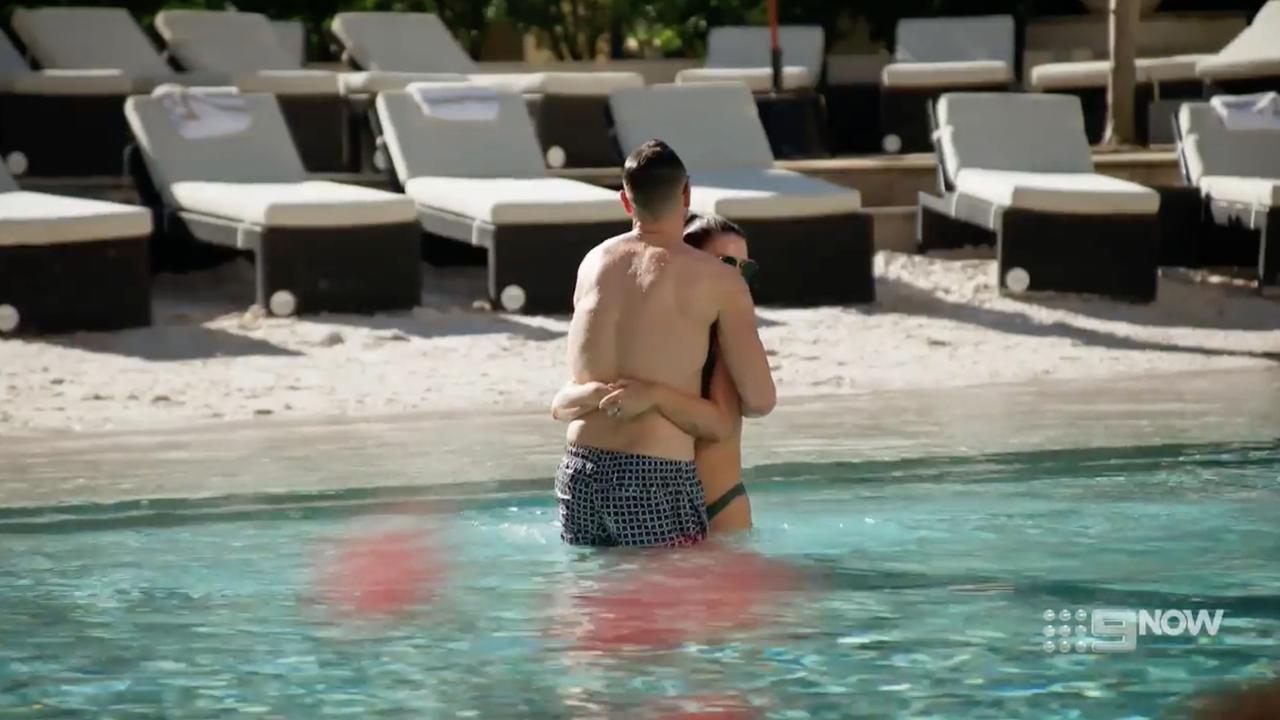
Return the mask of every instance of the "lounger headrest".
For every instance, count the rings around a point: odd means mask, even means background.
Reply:
[[[769,68],[770,37],[768,28],[760,26],[721,26],[712,28],[708,36],[706,68]],[[779,28],[779,44],[782,50],[784,63],[788,66],[803,67],[808,74],[808,85],[816,84],[821,76],[825,53],[825,33],[822,27],[817,25],[784,25]]]
[[[962,170],[968,168],[1040,172],[1092,172],[1093,168],[1079,99],[1072,95],[1011,93],[945,93],[936,104],[939,143],[947,172],[952,179]]]
[[[441,120],[456,121],[495,121],[500,113],[499,92],[492,88],[463,83],[418,82],[407,85],[406,90],[413,98],[424,115]]]
[[[1273,91],[1246,95],[1218,95],[1211,98],[1210,105],[1218,115],[1226,129],[1231,131],[1250,130],[1280,130],[1280,95]]]
[[[167,85],[156,88],[151,95],[159,100],[168,113],[179,135],[187,140],[201,140],[239,134],[248,130],[253,122],[245,99],[236,92],[189,92],[181,86]]]
[[[457,73],[465,74],[477,72],[479,68],[436,14],[409,12],[343,12],[335,16],[331,27],[334,34],[361,69],[392,72]]]
[[[51,69],[111,68],[138,75],[161,76],[169,73],[170,69],[128,10],[120,7],[41,7],[16,9],[11,19],[13,29],[43,68]]]
[[[527,178],[546,176],[545,161],[524,99],[518,94],[459,83],[414,83],[404,92],[380,92],[375,102],[384,140],[394,168],[402,182],[422,176]]]
[[[155,24],[158,32],[163,36],[171,51],[188,70],[225,73],[252,72],[262,70],[296,70],[302,68],[300,60],[284,48],[279,36],[267,18],[259,13],[197,10],[164,10],[157,14]]]
[[[1189,180],[1197,184],[1202,176],[1228,176],[1280,178],[1280,126],[1254,127],[1232,130],[1212,102],[1190,102],[1182,104],[1178,113],[1178,124],[1182,134],[1179,148]]]
[[[994,60],[1013,65],[1015,52],[1015,25],[1012,16],[1004,15],[986,16],[921,18],[906,18],[898,21],[896,37],[895,58],[898,62],[936,62]]]
[[[660,85],[617,91],[609,98],[621,149],[625,153],[653,138],[661,138],[675,148],[690,173],[771,168],[774,158],[751,92],[744,83],[731,82],[676,85]]]

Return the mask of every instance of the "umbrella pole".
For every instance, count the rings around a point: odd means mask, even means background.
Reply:
[[[768,16],[770,27],[772,85],[774,93],[782,93],[782,52],[779,41],[779,28],[777,0],[768,0]]]

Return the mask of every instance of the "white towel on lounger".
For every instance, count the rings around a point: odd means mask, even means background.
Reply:
[[[1211,98],[1210,103],[1221,119],[1228,130],[1280,130],[1280,96],[1275,91],[1240,96],[1220,95]]]
[[[412,83],[406,88],[426,116],[446,120],[469,121],[492,121],[497,118],[499,111],[498,93],[491,88],[468,85],[460,83]]]
[[[185,88],[158,88],[152,95],[158,98],[169,113],[180,135],[187,139],[197,140],[238,134],[248,129],[252,122],[245,99],[232,90],[224,92],[210,92],[206,91],[192,92]]]

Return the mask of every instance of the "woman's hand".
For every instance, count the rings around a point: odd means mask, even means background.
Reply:
[[[658,386],[653,383],[631,379],[621,379],[609,385],[610,392],[599,401],[599,409],[611,418],[618,420],[630,420],[651,410],[658,403]]]

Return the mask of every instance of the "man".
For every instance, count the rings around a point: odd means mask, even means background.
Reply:
[[[682,237],[689,200],[689,180],[682,162],[670,146],[654,139],[634,151],[626,160],[621,201],[634,222],[632,231],[606,241],[587,254],[579,268],[569,340],[570,362],[575,382],[595,388],[583,402],[607,406],[607,411],[591,412],[570,423],[567,433],[568,447],[555,478],[563,539],[571,544],[660,546],[688,544],[705,538],[707,527],[705,501],[694,463],[694,440],[646,402],[632,405],[611,396],[614,381],[646,383],[698,397],[713,324],[720,353],[740,395],[742,415],[756,418],[773,410],[777,393],[756,327],[753,301],[739,270],[685,244]]]

